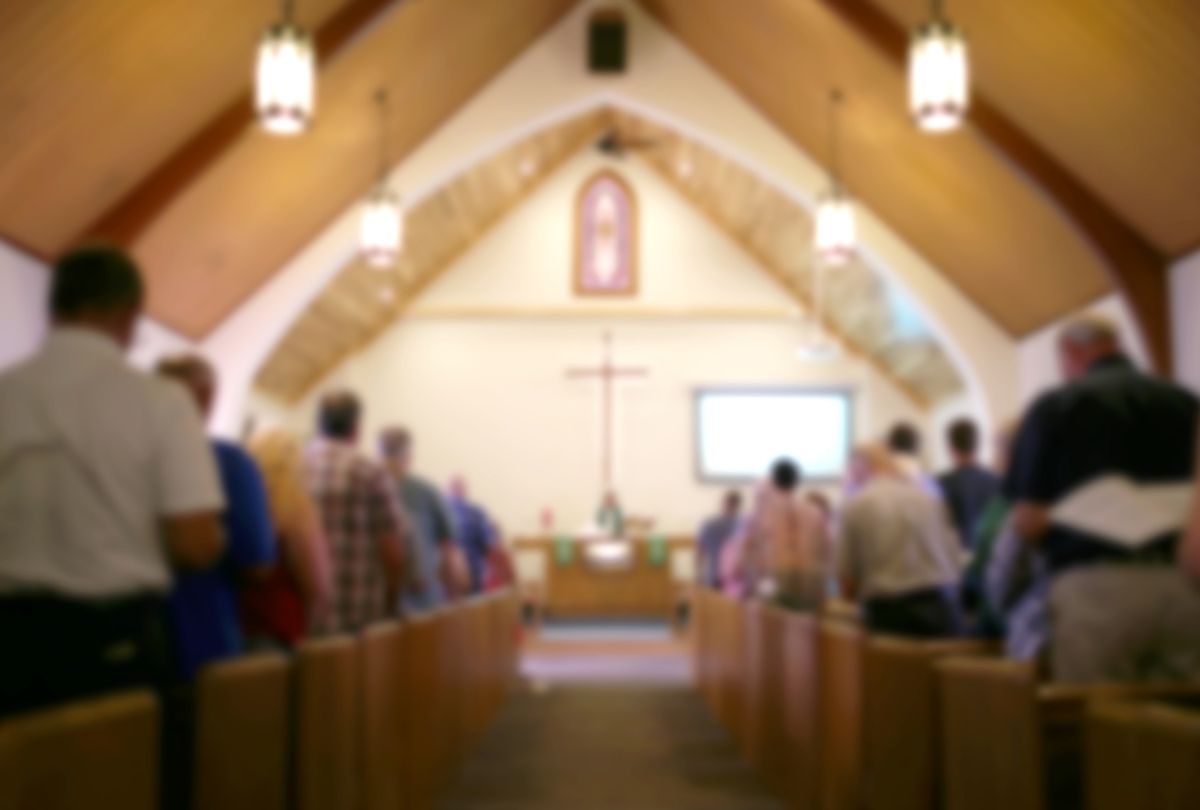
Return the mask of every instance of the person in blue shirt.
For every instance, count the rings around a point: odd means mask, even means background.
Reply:
[[[454,477],[449,484],[447,503],[456,530],[455,536],[467,560],[470,575],[471,593],[482,592],[490,552],[497,539],[494,525],[484,509],[470,501],[466,481],[461,477]]]
[[[189,682],[205,664],[243,652],[243,640],[238,617],[238,589],[241,582],[268,576],[275,561],[276,546],[265,486],[259,469],[249,454],[232,442],[213,438],[212,443],[227,506],[221,518],[227,541],[225,552],[218,565],[206,570],[177,575],[169,603],[180,678]],[[158,374],[181,382],[207,417],[215,392],[215,374],[207,360],[193,354],[183,354],[159,361]]]

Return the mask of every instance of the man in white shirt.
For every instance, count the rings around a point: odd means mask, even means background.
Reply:
[[[957,593],[961,564],[959,542],[942,503],[927,493],[900,468],[888,448],[870,444],[855,450],[850,470],[856,493],[843,509],[838,547],[839,568],[845,598],[862,600],[867,627],[873,632],[918,637],[942,637],[958,635],[962,628]]]
[[[0,716],[67,699],[142,684],[159,685],[169,676],[170,655],[164,621],[164,599],[171,586],[173,568],[203,569],[217,561],[224,543],[218,516],[224,504],[213,458],[195,407],[177,384],[136,372],[124,360],[141,308],[144,286],[132,260],[113,248],[90,246],[67,255],[54,267],[49,306],[52,328],[37,355],[0,376],[0,623],[5,663],[0,669]]]

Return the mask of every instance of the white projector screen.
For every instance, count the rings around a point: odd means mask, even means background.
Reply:
[[[759,479],[765,476],[774,461],[785,456],[799,464],[806,479],[829,479],[842,476],[845,472],[852,439],[852,397],[850,391],[830,389],[799,389],[743,390],[697,390],[695,398],[698,471],[701,479],[711,481],[739,481]]]

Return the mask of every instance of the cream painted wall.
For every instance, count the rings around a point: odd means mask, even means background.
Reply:
[[[467,253],[419,299],[409,315],[315,389],[345,384],[364,395],[369,439],[382,425],[400,421],[416,431],[421,469],[438,482],[463,471],[511,533],[534,531],[542,508],[551,507],[565,528],[575,528],[587,518],[600,492],[600,403],[597,383],[565,379],[566,367],[599,362],[601,334],[611,328],[620,363],[650,367],[649,378],[620,384],[617,396],[617,477],[629,510],[654,516],[666,531],[690,531],[714,506],[722,488],[695,480],[692,398],[696,388],[723,385],[848,387],[855,392],[857,437],[877,437],[898,418],[924,424],[924,415],[880,375],[859,360],[806,365],[795,356],[801,318],[788,296],[737,247],[639,161],[611,162],[588,150],[572,158],[529,199]],[[592,302],[571,295],[574,199],[581,184],[601,167],[616,167],[635,189],[639,204],[642,289],[637,299]],[[306,431],[311,423],[312,397],[284,420]],[[257,415],[264,423],[281,417],[278,407],[259,402]]]
[[[1135,327],[1131,312],[1123,299],[1114,293],[1079,311],[1043,329],[1022,341],[1019,348],[1019,379],[1020,403],[1022,407],[1044,390],[1062,383],[1056,352],[1056,342],[1059,329],[1073,317],[1089,312],[1109,318],[1118,326],[1125,346],[1134,360],[1143,367],[1147,367],[1147,355],[1139,331]],[[1002,419],[1017,417],[1019,413],[1015,410],[1012,414],[1002,415]]]
[[[629,0],[586,0],[499,75],[392,172],[393,181],[411,201],[419,201],[459,171],[530,132],[603,104],[620,106],[688,132],[730,158],[742,162],[802,205],[809,205],[825,183],[824,172],[728,85]],[[860,225],[867,261],[909,295],[960,365],[971,386],[972,408],[984,418],[1015,408],[1016,345],[1003,331],[868,210],[861,210]],[[354,207],[340,217],[205,341],[204,348],[220,363],[226,388],[219,404],[218,426],[229,434],[237,432],[253,376],[279,338],[326,281],[353,257],[358,211]],[[598,78],[585,73],[582,51],[586,18],[597,5],[619,5],[630,23],[632,69],[623,76]]]
[[[20,361],[36,348],[45,330],[45,304],[48,276],[43,263],[0,240],[0,370]]]
[[[1172,314],[1174,359],[1177,379],[1200,392],[1200,250],[1174,263],[1170,271],[1170,287]]]

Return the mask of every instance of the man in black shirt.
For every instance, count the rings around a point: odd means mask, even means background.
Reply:
[[[1190,586],[1173,563],[1179,534],[1170,533],[1134,551],[1053,522],[1050,514],[1054,505],[1080,487],[1106,475],[1123,475],[1144,484],[1174,483],[1191,479],[1198,404],[1192,393],[1168,381],[1139,372],[1122,351],[1115,326],[1103,319],[1087,316],[1067,325],[1059,339],[1059,357],[1067,384],[1041,396],[1026,413],[1015,446],[1004,490],[1014,505],[1014,527],[1027,540],[1041,545],[1054,577],[1051,598],[1051,661],[1055,679],[1076,681],[1200,676],[1200,593]]]
[[[954,465],[953,469],[939,476],[938,481],[944,500],[950,512],[961,541],[967,547],[973,547],[976,525],[984,510],[999,491],[1000,485],[998,477],[994,473],[978,463],[977,456],[979,437],[978,427],[968,418],[961,418],[954,421],[949,427],[946,435]]]

